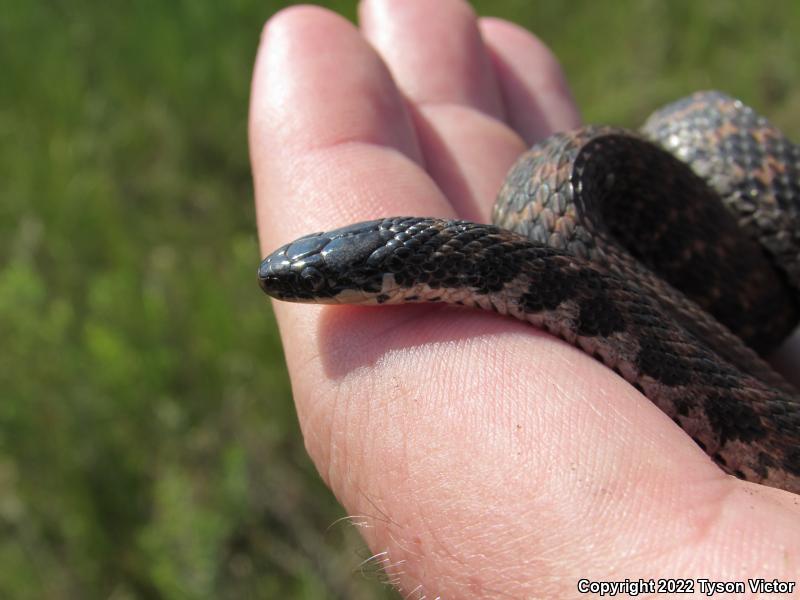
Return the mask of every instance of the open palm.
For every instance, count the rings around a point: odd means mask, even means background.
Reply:
[[[365,516],[364,536],[375,553],[383,552],[388,573],[410,597],[564,597],[577,595],[577,581],[671,577],[741,580],[751,577],[788,579],[800,571],[800,505],[794,495],[729,478],[673,423],[620,377],[574,348],[523,323],[482,312],[441,306],[331,307],[275,304],[306,447],[324,478],[350,514]],[[371,218],[406,214],[488,221],[494,196],[511,163],[529,145],[552,132],[577,126],[579,119],[556,60],[535,37],[504,21],[476,18],[460,0],[370,0],[361,3],[361,30],[326,10],[302,6],[279,13],[266,26],[255,70],[251,109],[251,152],[263,255],[300,235]]]

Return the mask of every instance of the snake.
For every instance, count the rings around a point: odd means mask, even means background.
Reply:
[[[522,154],[510,170],[498,194],[490,224],[430,217],[386,217],[307,235],[277,249],[260,262],[257,281],[264,292],[277,300],[331,304],[446,303],[491,311],[525,321],[572,344],[628,381],[685,431],[726,473],[745,480],[800,494],[800,394],[764,360],[794,330],[800,310],[800,148],[754,109],[721,91],[693,93],[654,112],[638,131],[594,124],[551,135]]]

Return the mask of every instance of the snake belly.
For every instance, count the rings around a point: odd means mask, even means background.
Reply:
[[[261,261],[258,283],[267,294],[279,300],[320,303],[387,304],[406,302],[442,302],[485,309],[524,320],[577,346],[625,378],[683,428],[725,471],[744,479],[800,493],[800,395],[759,357],[774,349],[796,326],[800,299],[800,149],[749,107],[719,92],[699,92],[655,112],[639,133],[616,128],[591,126],[551,136],[522,155],[510,171],[495,203],[491,225],[435,218],[391,217],[308,235],[282,247]]]

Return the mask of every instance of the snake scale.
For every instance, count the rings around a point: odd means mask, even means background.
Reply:
[[[548,137],[521,156],[508,174],[495,204],[492,225],[434,218],[400,217],[379,219],[303,237],[278,249],[262,261],[258,275],[261,288],[276,299],[299,302],[381,304],[408,302],[441,302],[481,308],[527,321],[579,347],[629,381],[685,430],[727,472],[747,480],[800,493],[800,394],[759,358],[774,349],[797,325],[800,298],[800,148],[745,104],[719,92],[699,92],[656,111],[638,133],[611,127],[590,126]]]

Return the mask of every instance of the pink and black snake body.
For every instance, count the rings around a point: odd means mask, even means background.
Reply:
[[[800,149],[746,105],[719,92],[701,92],[655,112],[639,133],[608,127],[588,127],[551,136],[521,156],[506,178],[494,208],[492,225],[433,218],[405,217],[385,218],[305,236],[276,250],[261,263],[258,277],[263,291],[278,299],[298,302],[384,304],[407,302],[441,302],[482,308],[527,321],[572,343],[620,374],[669,415],[727,472],[748,480],[800,493],[800,394],[759,358],[775,348],[797,324],[800,293]]]

